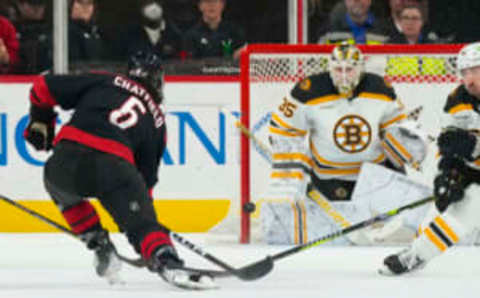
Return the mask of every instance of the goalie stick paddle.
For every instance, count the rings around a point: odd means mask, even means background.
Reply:
[[[0,195],[0,199],[9,204],[19,209],[40,220],[77,239],[80,240],[78,236],[66,227],[33,210],[3,195]],[[228,276],[232,275],[228,272],[216,270],[201,269],[186,267],[173,268],[179,270],[180,270],[192,273],[209,275],[213,277],[220,277]],[[132,259],[119,254],[120,253],[116,252],[117,257],[122,261],[134,267],[141,268],[147,267],[144,260],[140,258],[138,259]],[[185,238],[184,241],[189,242]],[[181,237],[178,234],[177,237]],[[195,247],[195,245],[191,244]]]
[[[304,244],[298,245],[273,255],[265,258],[250,265],[243,267],[244,271],[254,270],[259,264],[271,262],[273,268],[273,262],[294,254],[319,245],[337,238],[366,227],[378,222],[383,221],[389,218],[397,215],[405,210],[416,208],[436,199],[433,195],[429,197],[425,198],[386,212],[346,228],[319,238],[315,239]]]

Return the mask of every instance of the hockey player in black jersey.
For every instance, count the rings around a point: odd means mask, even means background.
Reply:
[[[86,198],[96,197],[113,218],[132,246],[147,262],[150,270],[158,273],[165,279],[176,284],[179,279],[169,280],[176,274],[183,274],[171,268],[183,266],[183,261],[176,252],[167,229],[158,223],[151,196],[152,189],[156,183],[160,161],[166,145],[166,130],[164,110],[162,103],[163,71],[160,59],[154,54],[137,53],[129,59],[127,76],[108,74],[65,75],[46,75],[35,80],[30,92],[30,121],[24,133],[26,140],[38,150],[54,151],[44,166],[44,185],[74,233],[78,235],[94,253],[97,274],[113,282],[117,280],[120,263],[108,234],[102,227],[97,213],[92,205]],[[75,112],[55,137],[55,107]],[[181,287],[202,287],[198,280],[182,279]]]
[[[434,181],[434,191],[436,198],[435,207],[419,229],[421,233],[408,248],[396,254],[390,255],[385,259],[379,272],[386,275],[398,275],[410,272],[424,267],[430,260],[446,251],[460,242],[465,240],[475,228],[480,228],[478,213],[480,209],[480,134],[480,41],[465,46],[458,54],[457,67],[463,83],[448,96],[444,109],[443,130],[437,140],[438,149],[441,156],[438,166],[438,173]]]

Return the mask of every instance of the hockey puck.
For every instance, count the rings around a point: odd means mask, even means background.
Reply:
[[[255,203],[249,202],[243,205],[243,210],[248,213],[252,213],[256,210],[256,206]]]

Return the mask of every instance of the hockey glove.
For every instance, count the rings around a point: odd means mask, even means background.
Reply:
[[[474,160],[473,154],[477,141],[477,137],[472,133],[467,130],[452,127],[448,127],[446,131],[442,132],[438,138],[437,144],[441,155],[449,157],[457,156],[466,159],[470,161]]]
[[[169,245],[161,245],[153,254],[149,261],[148,266],[149,269],[154,272],[162,273],[164,269],[173,269],[183,267],[184,261],[180,259],[176,251],[173,246]]]
[[[434,194],[436,198],[435,204],[440,213],[441,212],[445,211],[450,204],[462,200],[464,196],[464,191],[468,184],[461,173],[464,163],[460,160],[456,158],[447,158],[443,157],[439,164],[440,173],[434,178]]]
[[[42,108],[32,105],[30,111],[30,120],[24,132],[24,137],[28,143],[29,143],[38,151],[42,150],[49,151],[52,147],[53,141],[55,134],[55,130],[56,118],[57,114],[50,108]]]

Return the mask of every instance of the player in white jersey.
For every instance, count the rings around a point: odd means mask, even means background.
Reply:
[[[367,162],[382,165],[394,170],[403,172],[406,164],[416,165],[423,160],[426,154],[426,145],[413,125],[407,124],[407,115],[392,86],[378,75],[364,71],[364,57],[360,50],[352,45],[343,44],[334,48],[329,59],[329,71],[307,77],[300,82],[284,97],[282,102],[272,116],[269,129],[270,134],[269,138],[273,151],[273,163],[266,198],[288,198],[291,204],[262,204],[261,215],[267,242],[274,243],[302,243],[369,217],[371,215],[362,213],[352,201],[352,193],[362,165]],[[308,189],[314,188],[319,191],[318,195],[304,199]],[[295,219],[291,220],[293,209]]]
[[[480,42],[467,45],[459,52],[457,60],[457,67],[463,83],[449,95],[444,110],[444,128],[437,141],[441,158],[438,165],[439,172],[434,181],[435,194],[437,198],[436,203],[437,212],[422,225],[420,236],[414,240],[409,248],[386,258],[379,273],[390,275],[398,275],[422,268],[433,258],[440,255],[454,245],[463,240],[476,228],[480,227],[480,220],[478,216],[480,205],[480,146],[479,138],[480,116]]]

